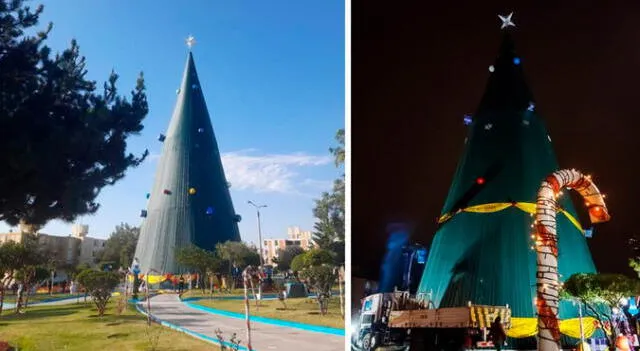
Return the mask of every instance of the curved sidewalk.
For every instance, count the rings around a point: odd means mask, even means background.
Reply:
[[[151,315],[157,319],[171,324],[212,340],[216,339],[215,330],[220,329],[227,341],[234,332],[241,341],[241,346],[246,347],[246,322],[242,319],[209,313],[201,310],[192,308],[180,301],[176,295],[163,294],[151,297]],[[334,351],[344,350],[344,337],[333,335],[307,331],[252,321],[251,325],[252,349],[258,351],[276,350],[281,351],[297,351],[301,350]],[[140,303],[139,306],[146,309],[146,303]]]

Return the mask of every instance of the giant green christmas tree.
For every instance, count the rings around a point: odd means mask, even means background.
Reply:
[[[440,218],[440,226],[433,240],[419,289],[419,293],[431,298],[436,307],[466,306],[468,302],[483,305],[510,305],[512,316],[518,318],[536,318],[536,254],[532,249],[531,228],[537,192],[542,180],[549,174],[559,168],[551,139],[524,78],[521,59],[516,54],[511,36],[506,30],[495,64],[489,67],[489,78],[484,95],[474,115],[465,117],[465,123],[469,125],[468,137]],[[562,280],[577,272],[594,272],[595,268],[571,200],[567,197],[559,199],[563,212],[558,215],[559,249],[559,270]],[[560,312],[560,319],[577,317],[577,312],[570,303],[562,302]],[[531,344],[530,339],[515,340],[513,346]]]
[[[241,220],[234,210],[222,164],[220,154],[194,62],[193,55],[189,53],[173,115],[166,135],[160,135],[159,140],[165,144],[158,164],[152,192],[147,195],[149,199],[147,209],[141,211],[141,215],[144,219],[135,255],[139,260],[142,273],[151,268],[166,273],[179,273],[180,269],[175,261],[176,249],[192,244],[208,250],[213,250],[216,244],[230,240],[239,241],[240,237],[237,223]]]

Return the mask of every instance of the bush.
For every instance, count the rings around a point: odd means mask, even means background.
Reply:
[[[85,270],[78,275],[77,278],[78,282],[83,285],[92,297],[98,310],[98,314],[101,318],[103,316],[108,302],[114,289],[118,284],[120,280],[119,276],[113,272],[107,272],[95,270]]]
[[[334,263],[334,258],[333,254],[329,251],[321,249],[313,249],[301,254],[294,257],[291,263],[291,269],[298,272],[310,267],[321,266],[326,264],[330,265]]]

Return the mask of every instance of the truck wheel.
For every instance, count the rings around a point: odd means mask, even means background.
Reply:
[[[365,351],[373,351],[375,348],[375,343],[374,345],[375,339],[371,334],[367,333],[368,334],[365,334],[362,340],[362,349]]]

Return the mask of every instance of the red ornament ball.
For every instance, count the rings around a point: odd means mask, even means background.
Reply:
[[[476,183],[479,185],[481,185],[485,183],[485,179],[483,177],[479,177],[476,179]]]

